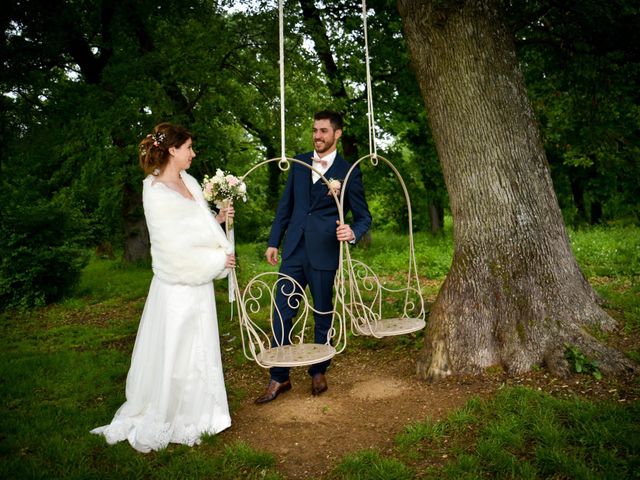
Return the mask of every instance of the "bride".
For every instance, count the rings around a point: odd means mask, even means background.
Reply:
[[[162,122],[139,144],[140,165],[148,175],[143,182],[143,205],[151,242],[152,269],[154,274],[138,330],[126,383],[126,402],[119,408],[110,424],[94,429],[92,433],[103,435],[110,445],[126,439],[137,450],[143,452],[165,448],[170,442],[191,445],[199,444],[202,433],[216,434],[231,426],[221,362],[216,309],[212,279],[224,278],[235,265],[232,247],[219,224],[233,216],[233,209],[223,210],[215,218],[207,205],[197,181],[186,172],[195,156],[190,132],[181,127]]]

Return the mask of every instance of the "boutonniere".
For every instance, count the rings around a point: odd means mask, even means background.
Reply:
[[[332,195],[333,191],[337,197],[338,195],[339,197],[341,189],[342,185],[342,181],[338,179],[330,178],[328,182],[328,191],[327,195]]]

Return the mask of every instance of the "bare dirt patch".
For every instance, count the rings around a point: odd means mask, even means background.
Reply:
[[[557,378],[542,370],[517,377],[509,377],[499,369],[478,376],[453,378],[431,385],[416,378],[414,359],[417,352],[391,339],[378,349],[350,348],[335,359],[327,375],[329,390],[316,398],[311,395],[311,382],[304,368],[292,369],[291,378],[293,389],[267,404],[257,405],[252,402],[262,392],[268,380],[268,372],[251,363],[226,371],[226,379],[231,395],[233,426],[222,434],[224,441],[244,441],[255,449],[273,453],[280,471],[286,479],[322,478],[346,455],[364,449],[375,449],[386,455],[394,455],[394,437],[410,424],[427,418],[440,419],[462,406],[472,397],[488,398],[504,386],[525,386],[563,397],[573,396],[624,403],[640,398],[640,386],[637,381],[608,379],[599,382],[587,375],[578,375],[565,379]]]
[[[243,375],[239,376],[232,371],[226,376],[229,386],[247,393],[232,413],[234,426],[225,434],[225,439],[244,441],[254,448],[272,453],[277,459],[279,469],[287,479],[302,479],[320,477],[329,472],[344,455],[359,450],[373,448],[385,453],[392,453],[394,437],[409,424],[429,417],[437,419],[462,406],[471,397],[477,395],[484,397],[494,392],[494,384],[477,381],[451,381],[432,386],[416,378],[412,359],[395,352],[383,351],[349,351],[335,359],[327,375],[329,390],[316,398],[311,395],[311,381],[304,368],[293,369],[291,377],[293,388],[268,404],[257,405],[252,402],[262,391],[268,380],[268,373],[252,365],[247,366]]]

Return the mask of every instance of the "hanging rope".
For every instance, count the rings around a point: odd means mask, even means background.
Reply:
[[[376,159],[377,153],[374,112],[370,69],[370,61],[368,43],[367,9],[366,0],[362,0],[362,11],[364,34],[365,60],[366,68],[366,79],[367,101],[367,105],[368,109],[367,114],[369,138],[369,152],[374,160]]]
[[[279,56],[280,78],[280,98],[281,144],[281,162],[286,161],[285,144],[285,76],[284,53],[284,13],[283,0],[279,0]]]

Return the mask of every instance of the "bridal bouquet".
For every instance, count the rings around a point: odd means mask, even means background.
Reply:
[[[247,199],[246,192],[246,184],[237,177],[218,168],[214,176],[205,175],[202,183],[203,195],[208,202],[213,203],[219,209],[227,206],[235,200],[242,199],[245,203]],[[226,222],[227,227],[227,231],[233,229],[233,219],[229,218]]]
[[[215,204],[217,208],[221,208],[226,204],[235,200],[242,199],[245,203],[247,199],[246,193],[247,191],[245,183],[235,176],[218,168],[214,176],[205,175],[202,183],[203,193],[206,200]]]

